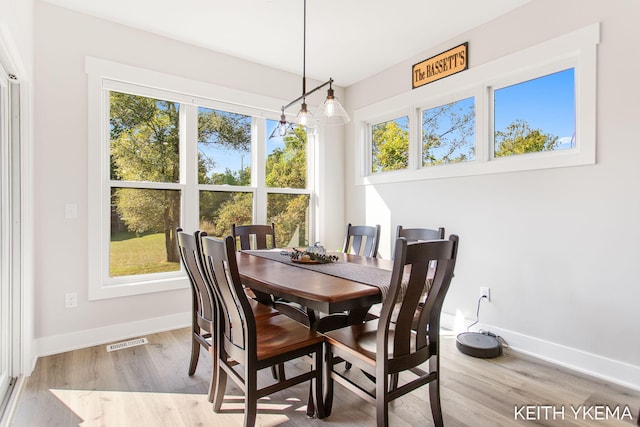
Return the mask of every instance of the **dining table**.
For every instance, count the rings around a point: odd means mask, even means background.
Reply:
[[[254,292],[258,301],[268,304],[272,303],[272,296],[297,303],[309,310],[322,314],[347,313],[350,324],[363,321],[371,306],[381,302],[390,282],[392,261],[330,251],[326,255],[335,257],[333,262],[326,263],[298,262],[291,259],[289,249],[271,249],[269,250],[245,250],[237,252],[237,264],[242,283]]]

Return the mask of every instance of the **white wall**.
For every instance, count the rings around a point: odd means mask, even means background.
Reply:
[[[380,249],[388,255],[396,224],[408,227],[446,227],[447,232],[461,236],[456,276],[444,305],[444,321],[453,327],[455,314],[462,313],[469,324],[474,320],[480,285],[491,287],[491,302],[481,304],[481,327],[500,334],[516,349],[640,389],[640,342],[636,326],[640,323],[640,196],[637,190],[639,179],[640,89],[640,60],[635,53],[640,35],[640,2],[625,0],[600,1],[596,0],[536,0],[517,10],[346,89],[347,109],[353,111],[383,99],[410,91],[410,66],[465,41],[469,42],[470,68],[601,21],[601,42],[598,47],[597,110],[597,165],[367,186],[355,186],[351,167],[346,169],[347,221],[381,223],[387,246]],[[351,124],[346,132],[346,165],[354,164],[355,135]]]
[[[87,77],[85,73],[85,57],[90,56],[276,98],[273,110],[279,112],[280,106],[299,95],[300,77],[130,28],[76,13],[38,1],[35,5],[35,130],[36,270],[35,333],[40,354],[48,354],[129,337],[153,331],[189,325],[190,319],[190,290],[183,290],[88,302],[87,281],[87,248],[89,244],[87,236],[87,142]],[[343,192],[329,192],[342,175],[341,168],[324,183],[328,190],[320,194],[337,212],[321,212],[321,221],[344,222]],[[327,137],[319,156],[321,169],[342,164],[342,134]],[[78,308],[64,309],[64,295],[68,292],[78,292]],[[64,218],[65,203],[77,203],[79,218],[70,220]],[[336,239],[330,233],[319,236],[324,240]]]

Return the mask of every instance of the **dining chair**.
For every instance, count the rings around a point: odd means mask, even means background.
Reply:
[[[373,258],[377,257],[380,235],[380,225],[373,226],[359,225],[353,226],[350,222],[347,226],[343,250],[344,253],[351,253],[367,257]]]
[[[276,248],[275,227],[274,222],[269,225],[258,224],[240,225],[232,224],[232,235],[234,239],[239,239],[240,244],[239,246],[241,250],[264,249]]]
[[[192,292],[192,315],[191,354],[188,372],[189,377],[194,375],[197,367],[201,347],[207,350],[211,356],[214,367],[211,372],[208,396],[209,402],[213,401],[216,371],[215,366],[217,357],[215,341],[213,337],[215,320],[215,298],[213,289],[208,286],[203,278],[199,259],[197,243],[199,236],[199,230],[193,234],[185,233],[181,228],[177,228],[177,243],[182,263],[188,276]]]
[[[377,426],[388,426],[388,403],[428,383],[432,415],[436,426],[443,426],[439,387],[440,379],[439,346],[440,316],[443,302],[450,285],[456,262],[459,237],[453,234],[448,239],[409,243],[405,238],[398,239],[395,246],[394,261],[389,291],[384,301],[380,318],[325,333],[328,346],[326,358],[327,397],[325,403],[326,414],[330,415],[334,393],[334,381],[375,405]],[[371,383],[360,384],[350,375],[346,376],[333,368],[334,357],[349,361],[375,380],[375,392],[370,391]],[[413,318],[419,304],[430,263],[433,259],[437,262],[433,283],[425,304],[420,313],[418,329],[412,328]],[[400,385],[392,378],[403,372],[415,374],[417,378],[411,377]],[[428,361],[428,373],[418,366]],[[404,267],[409,265],[407,273]]]
[[[239,241],[241,250],[264,249],[276,248],[275,227],[274,222],[270,225],[266,225],[256,224],[239,226],[235,224],[232,225],[232,236]],[[281,313],[309,327],[313,321],[306,309],[298,304],[284,300],[280,298],[271,299],[273,307]]]
[[[256,420],[258,399],[276,392],[307,381],[311,381],[313,398],[318,418],[323,418],[325,414],[323,401],[322,360],[324,336],[285,316],[274,316],[257,319],[254,315],[240,280],[236,259],[236,248],[234,238],[229,236],[222,240],[206,237],[202,238],[202,249],[204,258],[205,272],[213,286],[218,300],[218,316],[223,320],[217,323],[217,336],[219,340],[215,393],[213,402],[214,412],[220,412],[223,402],[227,379],[234,381],[245,395],[244,426],[253,426]],[[259,389],[257,382],[257,374],[260,369],[266,368],[312,354],[314,362],[311,370],[288,379],[281,378],[275,383]],[[239,363],[244,369],[236,368]]]
[[[199,361],[200,348],[204,348],[210,354],[214,368],[212,369],[208,395],[209,401],[213,401],[215,383],[217,352],[216,341],[213,335],[216,321],[216,303],[214,291],[204,276],[201,262],[202,258],[200,245],[201,237],[206,236],[206,232],[197,231],[193,234],[186,233],[181,228],[177,228],[176,232],[178,248],[182,263],[186,271],[192,291],[192,336],[191,354],[188,372],[189,377],[194,375]],[[258,318],[278,315],[279,313],[270,306],[252,300],[251,306],[254,316]]]

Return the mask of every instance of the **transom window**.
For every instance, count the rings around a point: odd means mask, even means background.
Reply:
[[[406,169],[409,165],[409,116],[403,116],[398,118],[371,125],[371,148],[372,156],[371,161],[372,167],[371,169],[372,173]]]
[[[356,184],[371,184],[508,172],[590,164],[595,163],[596,81],[596,47],[599,41],[599,26],[594,25],[469,69],[433,83],[362,108],[354,112],[355,138],[360,154],[355,156]],[[411,111],[407,117],[380,121],[380,117],[389,117],[390,111]],[[412,123],[420,123],[414,130]]]
[[[504,157],[536,152],[561,150],[575,148],[576,144],[575,134],[575,69],[571,68],[520,83],[493,90],[493,106],[494,128],[493,148],[495,157]]]
[[[475,99],[472,97],[448,103],[437,107],[426,109],[422,112],[422,166],[430,166],[469,161],[475,160]]]

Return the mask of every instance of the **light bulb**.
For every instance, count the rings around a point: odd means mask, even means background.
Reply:
[[[301,109],[298,115],[299,123],[301,125],[305,127],[308,125],[308,115],[307,106],[304,100],[301,106]]]
[[[325,103],[325,113],[327,117],[332,117],[335,113],[335,100],[333,99],[327,99]]]

